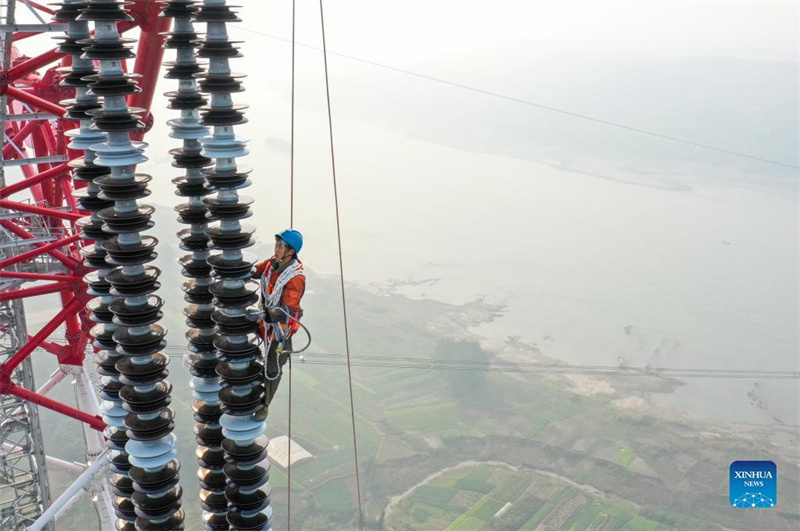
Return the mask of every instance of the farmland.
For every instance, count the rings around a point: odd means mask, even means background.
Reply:
[[[434,529],[461,530],[508,529],[541,530],[551,529],[592,530],[636,529],[652,531],[670,527],[639,515],[639,509],[630,503],[605,501],[552,476],[488,465],[475,465],[454,470],[418,488],[395,507],[384,523],[388,529]]]
[[[791,428],[766,428],[700,424],[683,417],[619,408],[614,401],[664,388],[666,381],[653,378],[610,382],[618,392],[588,396],[576,394],[567,380],[551,375],[487,372],[465,391],[456,391],[452,371],[396,367],[358,367],[353,367],[355,415],[364,524],[364,529],[635,529],[640,530],[736,527],[795,529],[800,498],[796,461],[796,435]],[[292,437],[315,457],[292,466],[291,526],[298,529],[348,529],[358,526],[352,424],[346,368],[341,364],[314,364],[315,354],[307,354],[308,363],[292,362]],[[434,357],[438,349],[464,346],[459,340],[476,340],[468,326],[495,317],[498,309],[480,301],[462,306],[379,295],[353,288],[348,292],[352,357]],[[725,483],[729,462],[739,457],[772,459],[778,463],[781,501],[774,512],[742,512],[729,507]],[[188,530],[200,527],[196,480],[188,374],[175,358],[171,369],[185,502]],[[304,320],[316,335],[312,352],[341,353],[343,341],[336,280],[312,276],[314,309]],[[70,446],[58,443],[81,435],[72,425],[43,413],[43,421],[53,426],[45,443],[50,454],[69,460],[83,459]],[[276,529],[286,529],[288,472],[273,464],[270,477]],[[288,374],[269,412],[268,435],[288,434]],[[94,517],[78,505],[62,522],[64,529],[86,526]],[[467,461],[502,461],[509,466],[467,466],[440,473]],[[529,346],[522,351],[532,362],[548,360]],[[55,494],[68,478],[54,474]],[[182,330],[179,318],[170,316],[172,330]],[[522,348],[517,341],[509,341],[504,351]],[[408,492],[386,515],[387,505]],[[70,401],[67,388],[55,397]],[[485,346],[486,356],[495,356],[497,351]]]

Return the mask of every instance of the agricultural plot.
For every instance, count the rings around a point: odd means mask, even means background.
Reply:
[[[357,367],[354,374],[356,411],[362,490],[366,527],[393,529],[589,529],[607,531],[615,529],[703,529],[706,522],[735,527],[753,523],[746,515],[733,518],[707,496],[685,505],[689,514],[675,515],[663,505],[665,490],[658,480],[685,471],[665,449],[675,449],[708,467],[719,466],[719,459],[699,446],[691,428],[666,419],[630,414],[608,404],[610,398],[575,396],[561,380],[551,377],[513,378],[505,374],[491,372],[474,392],[460,393],[445,370]],[[292,523],[303,529],[354,528],[354,511],[329,514],[345,487],[341,480],[349,480],[351,497],[354,476],[349,400],[343,368],[295,364],[293,437],[317,457],[298,464],[292,472],[296,490],[301,488]],[[424,317],[406,326],[392,308],[380,314],[354,299],[354,329],[361,327],[360,340],[353,345],[353,356],[433,356],[440,338],[420,326]],[[608,503],[555,478],[498,467],[459,467],[425,484],[425,476],[468,460],[499,460],[549,471],[579,483],[604,489],[610,495],[635,502],[641,511],[625,502]],[[286,402],[278,402],[270,412],[271,436],[286,434]],[[436,319],[445,307],[401,300]],[[725,454],[737,454],[743,443],[724,435]],[[788,519],[773,511],[770,528],[785,528]],[[278,473],[273,493],[277,507],[285,495]],[[422,483],[386,514],[391,499]],[[315,511],[326,514],[325,519],[307,517]],[[341,351],[335,341],[330,341],[329,352]],[[646,463],[648,475],[636,468],[638,463]],[[332,291],[326,297],[338,303],[337,295]]]
[[[627,522],[626,528],[635,531],[656,531],[659,527],[659,523],[639,516],[636,516]]]
[[[701,494],[713,485],[707,470],[727,466],[718,456],[741,455],[781,459],[785,492],[798,492],[797,475],[782,447],[770,447],[771,454],[753,453],[752,444],[721,431],[713,446],[693,434],[694,425],[622,411],[608,404],[608,398],[574,396],[565,383],[550,376],[531,375],[523,380],[501,373],[488,373],[483,392],[459,397],[446,378],[452,372],[423,369],[354,367],[354,390],[365,529],[505,529],[634,530],[747,528],[754,529],[795,529],[799,516],[787,503],[780,512],[734,512],[718,496]],[[352,529],[357,526],[350,407],[345,368],[294,362],[292,437],[315,456],[292,467],[292,526],[298,529]],[[429,302],[402,301],[419,320],[405,324],[393,307],[379,314],[358,298],[373,300],[356,290],[353,299],[353,356],[432,356],[439,339],[420,325],[456,308]],[[602,501],[560,480],[530,472],[490,466],[457,468],[415,489],[386,515],[385,511],[392,498],[407,491],[430,474],[468,460],[500,460],[550,471],[643,507]],[[188,480],[196,470],[187,371],[176,371],[170,378],[181,393],[172,396],[177,416],[187,420],[178,424],[181,458]],[[341,352],[340,322],[329,313],[311,312],[306,322],[326,344],[315,343],[314,350]],[[287,436],[287,380],[269,411],[269,437]],[[286,475],[277,465],[270,470],[276,529],[285,525]],[[675,482],[657,482],[696,469],[700,496],[675,489],[675,503],[670,502]],[[339,303],[339,292],[320,280],[315,283],[317,302]],[[73,437],[71,426],[58,424],[46,444],[53,448]],[[198,483],[185,480],[184,499],[197,499]],[[87,518],[64,519],[64,529],[84,528]],[[197,514],[187,516],[187,529],[196,529],[202,524]],[[644,461],[650,469],[646,476],[636,466]],[[675,515],[664,500],[686,512]],[[699,465],[689,467],[675,457],[684,458]],[[81,455],[58,455],[69,460],[81,460]],[[181,322],[173,322],[173,329],[181,329]],[[510,504],[498,517],[497,510]],[[70,445],[59,445],[67,453]]]
[[[493,496],[500,501],[513,503],[522,495],[531,483],[531,479],[521,474],[510,474],[504,477],[493,493]]]
[[[443,509],[451,509],[449,503],[458,491],[458,489],[452,488],[423,485],[416,490],[411,497],[412,501],[424,503]]]
[[[389,371],[385,371],[381,374],[371,379],[370,388],[384,396],[395,398],[396,393],[413,391],[426,388],[437,380],[436,376],[432,371],[428,372],[424,371],[405,369],[394,369]]]
[[[395,437],[387,436],[385,440],[380,444],[375,459],[376,463],[382,463],[405,458],[417,454],[417,452],[407,443]]]
[[[353,472],[353,457],[352,448],[347,448],[325,453],[312,460],[302,463],[297,466],[292,468],[292,477],[293,483],[297,482],[305,488],[310,488],[314,486],[312,482],[320,482],[325,480],[326,478],[346,473],[349,474]]]
[[[636,459],[637,455],[634,451],[626,448],[621,448],[617,456],[614,461],[617,464],[626,468],[628,468],[632,462]]]
[[[333,512],[337,512],[347,514],[351,513],[355,508],[355,499],[351,488],[352,482],[348,480],[332,480],[316,488],[312,492],[312,502],[320,507],[324,507]]]
[[[422,433],[443,433],[463,431],[459,429],[459,418],[457,405],[453,402],[440,403],[393,409],[387,411],[387,417],[390,424],[406,431],[414,431]]]
[[[309,383],[308,379],[318,380],[313,375],[303,374],[303,378],[297,377],[301,374],[298,370],[293,377],[300,381],[294,381],[296,397],[293,404],[293,438],[311,443],[310,451],[315,454],[324,449],[334,449],[348,445],[352,446],[352,437],[349,404],[344,384],[334,393],[330,384],[322,387],[328,391],[326,395]],[[359,439],[364,445],[377,446],[383,436],[369,423],[362,423],[359,427]],[[282,414],[285,410],[277,409],[275,421],[282,420]]]
[[[300,435],[312,434],[314,445],[319,448],[332,448],[346,444],[348,440],[352,440],[352,435],[348,428],[347,418],[341,415],[322,414],[319,410],[311,407],[303,403],[294,405],[293,420],[293,434]]]
[[[623,503],[605,502],[559,480],[533,473],[522,473],[499,467],[476,466],[456,469],[418,488],[400,504],[385,523],[388,529],[416,529],[458,531],[477,531],[486,529],[531,530],[610,531],[614,530],[657,531],[670,528],[639,515],[634,507]],[[534,495],[541,491],[553,493],[543,501]],[[497,517],[507,503],[512,504]],[[464,507],[463,501],[469,501],[469,507]]]

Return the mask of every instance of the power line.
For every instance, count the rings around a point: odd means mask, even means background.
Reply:
[[[333,132],[328,65],[323,6],[323,0],[319,0],[319,5],[323,51],[325,83],[330,145],[330,151],[334,197],[338,251],[340,275],[346,359],[352,427],[355,475],[357,493],[359,529],[363,529],[363,517],[357,444],[357,436],[351,364],[346,301],[345,292],[340,216],[334,149],[334,137]]]
[[[357,57],[339,52],[328,51],[325,53],[376,67],[469,91],[517,103],[560,114],[646,135],[713,151],[779,166],[800,170],[799,166],[756,156],[715,146],[700,143],[689,140],[591,116],[562,109],[511,96],[448,80]],[[293,42],[290,40],[267,33],[243,27],[236,27],[236,29],[284,42]],[[299,46],[315,50],[322,51],[319,47],[301,43],[295,43]]]
[[[594,365],[577,365],[561,363],[515,362],[496,360],[454,360],[442,358],[410,357],[364,356],[357,356],[353,359],[364,360],[371,360],[401,362],[419,362],[443,364],[494,365],[516,367],[532,367],[565,368],[574,367],[599,370],[629,368],[637,370],[655,370],[685,372],[711,372],[724,374],[745,372],[754,373],[771,373],[778,374],[793,373],[797,371],[766,370],[748,369],[744,370],[728,369],[673,368],[660,367],[641,367]],[[333,353],[312,353],[313,357],[343,357],[343,354]]]
[[[571,364],[561,363],[513,362],[498,360],[452,360],[441,358],[374,356],[351,356],[352,365],[366,367],[418,369],[444,371],[452,370],[509,373],[519,373],[540,374],[545,373],[588,374],[622,376],[648,376],[732,379],[730,378],[791,379],[800,380],[800,370],[796,369],[783,370],[767,369],[726,369],[674,367]],[[303,365],[345,365],[346,353],[336,353],[308,352]],[[187,353],[188,349],[176,346],[168,346],[163,349],[169,358],[183,359],[184,354],[168,354],[169,350]]]
[[[699,370],[691,371],[675,371],[668,368],[628,367],[612,367],[600,369],[595,369],[578,366],[544,367],[537,368],[481,367],[449,366],[433,363],[429,365],[360,361],[356,357],[351,365],[362,367],[372,367],[434,370],[439,371],[463,371],[532,374],[588,374],[600,376],[642,376],[684,378],[735,379],[800,379],[800,371],[787,371],[779,374],[744,371],[739,372],[723,373]],[[312,359],[304,362],[305,364],[339,366],[345,363],[335,360],[319,361]]]
[[[369,367],[416,369],[444,371],[467,371],[539,374],[588,374],[618,376],[640,376],[735,379],[743,378],[778,379],[800,379],[800,371],[796,370],[715,369],[642,366],[621,366],[551,363],[525,362],[512,362],[489,360],[450,360],[439,358],[370,356],[351,356],[352,366]],[[345,365],[346,354],[332,353],[309,353],[303,364],[320,365]],[[168,347],[164,350],[185,350],[178,347]],[[171,357],[180,358],[183,356],[167,354]]]

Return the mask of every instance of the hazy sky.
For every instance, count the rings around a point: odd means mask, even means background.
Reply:
[[[732,132],[752,130],[753,124],[722,126],[725,115],[756,119],[768,101],[786,110],[783,118],[797,122],[795,109],[800,59],[800,2],[696,2],[464,1],[325,0],[327,50],[514,97],[734,149],[742,149],[756,142],[727,138]],[[449,124],[459,130],[475,130],[480,121],[491,121],[506,110],[513,115],[527,112],[520,106],[497,107],[497,101],[332,54],[329,58],[332,104],[336,120],[369,121],[399,130],[409,129],[412,115],[427,128]],[[231,35],[242,39],[243,58],[233,67],[249,75],[241,100],[251,104],[251,116],[265,124],[250,136],[288,137],[287,106],[289,98],[290,44],[279,39],[291,38],[291,2],[244,1],[239,25],[231,24]],[[322,54],[305,46],[297,47],[297,106],[325,114]],[[297,42],[320,48],[319,2],[312,0],[297,1]],[[676,115],[701,116],[692,106],[699,105],[707,110],[726,97],[735,104],[695,123],[671,124]],[[310,124],[298,124],[297,143],[309,142]],[[778,156],[762,142],[757,151],[768,158]],[[457,124],[464,108],[470,110],[470,124]],[[782,76],[764,61],[782,63]],[[705,63],[679,63],[685,59],[716,62],[713,67]],[[658,109],[668,109],[669,117],[656,115]],[[534,120],[554,118],[535,115]],[[515,129],[506,122],[505,131]]]
[[[614,1],[404,0],[325,0],[328,46],[338,51],[384,61],[416,63],[442,58],[459,58],[464,62],[497,52],[493,60],[513,60],[514,54],[585,54],[624,57],[662,57],[716,56],[777,61],[799,61],[800,3],[792,0],[743,2],[707,1]],[[291,1],[239,0],[243,21],[241,26],[288,38],[291,34]],[[320,43],[318,2],[314,0],[297,0],[297,40],[313,44]],[[25,49],[45,47],[51,44],[46,38],[25,42]],[[33,20],[21,4],[17,14],[22,22]]]
[[[361,1],[329,0],[325,3],[329,47],[338,51],[384,60],[431,60],[436,57],[458,57],[465,63],[477,56],[499,52],[493,59],[513,61],[513,56],[521,53],[538,55],[583,54],[625,57],[661,57],[717,56],[780,61],[798,61],[799,2],[637,1],[604,2],[600,1],[531,1],[379,0]],[[244,26],[286,37],[290,36],[290,2],[263,2],[243,1]],[[297,39],[306,42],[319,41],[318,6],[316,1],[299,1],[297,12]]]

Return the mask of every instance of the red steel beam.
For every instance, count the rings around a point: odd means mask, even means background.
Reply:
[[[48,14],[53,15],[55,14],[55,11],[43,5],[38,3],[31,0],[27,0],[25,3],[35,8]]]
[[[21,169],[25,179],[34,177],[37,173],[32,165],[21,165]],[[43,196],[41,187],[32,187],[31,192],[35,203],[43,202]],[[19,145],[23,154],[20,154],[15,151],[13,158],[18,159],[24,158],[29,156],[27,151],[26,144]]]
[[[73,194],[72,180],[67,173],[56,178],[55,181],[56,185],[59,186],[68,206],[77,211],[81,210]]]
[[[18,145],[19,151],[15,150],[10,158],[15,159],[20,159],[28,157],[27,146],[23,143]],[[22,165],[21,168],[23,175],[25,179],[31,178],[35,176],[36,172],[32,165]],[[31,193],[35,202],[39,202],[43,201],[42,189],[40,188],[32,188]]]
[[[61,344],[48,341],[41,341],[39,348],[47,352],[56,356],[59,364],[63,364],[79,366],[83,364],[86,343],[89,336],[88,334],[78,334],[78,337],[70,340],[68,344]],[[68,329],[77,326],[80,331],[80,324],[77,313],[69,316],[65,323]]]
[[[12,38],[13,42],[16,42],[30,37],[35,36],[40,34],[40,32],[14,32]]]
[[[65,55],[57,51],[57,47],[34,57],[29,59],[10,68],[3,77],[2,84],[11,83],[30,73],[59,59]]]
[[[78,313],[73,313],[66,318],[65,325],[65,338],[68,342],[57,355],[59,363],[79,366],[83,364],[89,335],[81,333],[81,323]],[[63,292],[60,294],[62,305],[67,306],[75,296],[69,292]],[[83,290],[82,295],[84,299],[88,296]]]
[[[67,268],[74,270],[81,267],[81,263],[77,260],[57,250],[51,250],[47,252],[56,259],[63,263]],[[1,226],[23,239],[32,239],[35,237],[18,225],[14,224],[9,220],[0,220],[0,226]],[[42,247],[47,244],[41,243],[33,244],[38,248]]]
[[[7,379],[9,382],[15,368],[25,359],[65,321],[69,315],[77,312],[83,307],[84,303],[79,298],[74,298],[69,304],[63,307],[61,311],[11,357],[4,363],[0,367],[0,387],[2,387],[2,382]]]
[[[67,155],[68,150],[69,138],[65,134],[66,129],[64,121],[56,121],[53,128],[51,128],[51,133],[55,135],[56,139],[56,148],[57,154],[63,155]],[[66,61],[62,61],[63,66]],[[75,127],[79,126],[76,122]]]
[[[40,343],[39,347],[49,353],[53,354],[57,356],[61,356],[65,347],[65,345],[60,344],[45,340]],[[29,339],[32,339],[34,336],[29,335]]]
[[[137,55],[133,71],[142,75],[139,81],[141,91],[130,96],[127,101],[130,106],[147,109],[142,119],[147,126],[145,130],[130,134],[133,140],[142,140],[146,131],[152,126],[153,121],[151,109],[157,83],[165,49],[164,44],[166,37],[163,33],[170,30],[171,19],[159,16],[162,6],[155,2],[134,4],[133,8],[141,11],[141,16],[139,20],[142,33],[137,49]]]
[[[54,241],[39,247],[9,258],[5,260],[0,261],[0,269],[3,269],[12,265],[29,260],[51,250],[68,245],[80,239],[80,235],[76,234],[63,239]]]
[[[53,137],[52,130],[48,122],[42,122],[45,126],[37,128],[33,131],[32,138],[35,148],[36,156],[45,156],[56,155],[58,154],[55,149],[55,141]],[[41,172],[51,168],[53,163],[40,163],[37,169]]]
[[[34,280],[50,280],[57,281],[80,282],[82,281],[82,277],[74,276],[51,274],[7,271],[0,271],[0,278],[16,278]]]
[[[44,172],[39,173],[34,177],[28,179],[24,179],[18,182],[0,189],[0,199],[3,199],[17,192],[28,188],[48,179],[58,177],[67,174],[70,170],[69,163],[63,163]]]
[[[64,117],[66,113],[66,109],[49,101],[34,95],[29,92],[10,86],[7,86],[7,95],[11,98],[55,115],[60,117]],[[0,85],[0,92],[3,88],[3,85]]]
[[[8,200],[4,199],[0,199],[0,208],[7,208],[13,210],[53,217],[67,220],[76,221],[85,216],[82,214],[51,209],[46,207],[42,207]]]
[[[17,153],[15,146],[19,146],[32,132],[40,127],[40,122],[36,121],[29,122],[11,137],[11,142],[6,143],[5,140],[2,154],[4,159],[6,160],[11,158],[13,153]]]
[[[76,289],[74,283],[68,282],[56,282],[56,283],[28,288],[9,290],[0,292],[0,301],[4,301],[43,295]]]
[[[106,424],[99,415],[92,415],[29,390],[17,386],[12,383],[4,386],[0,382],[0,392],[11,394],[28,401],[88,424],[94,429],[101,432],[106,428]]]
[[[31,141],[33,145],[34,153],[36,157],[44,157],[56,154],[47,141],[45,131],[52,133],[48,124],[43,128],[36,128],[31,135]],[[56,209],[63,207],[63,202],[61,199],[60,189],[56,188],[54,180],[47,180],[42,182],[40,187],[44,202],[47,208]],[[61,225],[61,221],[57,218],[49,217],[44,220],[47,225],[55,230]],[[45,172],[53,166],[49,163],[39,163],[37,166],[37,172]]]

